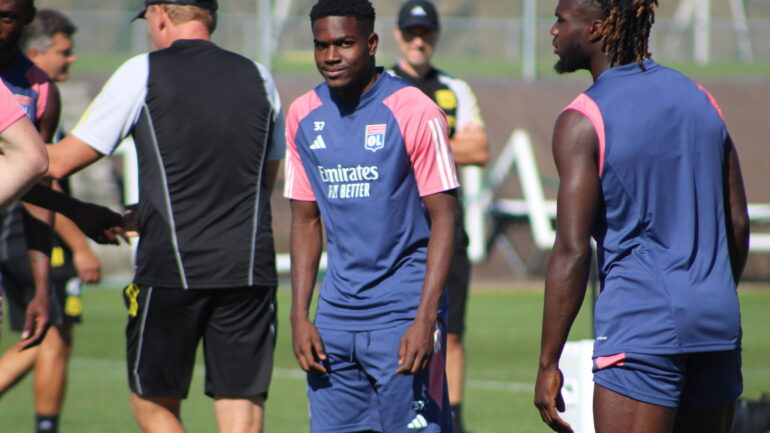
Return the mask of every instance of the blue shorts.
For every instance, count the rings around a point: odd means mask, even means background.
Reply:
[[[620,394],[639,401],[665,407],[677,407],[683,410],[700,410],[720,407],[736,400],[743,390],[740,349],[728,351],[690,353],[667,355],[657,355],[633,353],[624,353],[611,356],[594,358],[594,382],[598,385]]]
[[[310,406],[310,424],[312,433],[347,433],[370,430],[386,433],[451,433],[451,416],[446,385],[444,347],[446,339],[441,325],[436,327],[434,353],[428,369],[416,375],[397,374],[398,364],[398,351],[401,338],[413,322],[406,322],[390,328],[370,331],[342,331],[318,328],[328,357],[325,365],[329,373],[322,375],[309,373],[307,377]]]

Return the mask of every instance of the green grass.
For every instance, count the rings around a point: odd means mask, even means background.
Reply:
[[[466,422],[473,433],[530,433],[546,431],[532,405],[532,387],[537,363],[542,295],[536,292],[485,291],[473,293],[469,307],[467,343],[468,372],[465,407]],[[92,288],[83,295],[86,311],[84,323],[77,329],[75,348],[71,365],[69,389],[61,429],[63,433],[138,432],[131,415],[123,354],[123,330],[125,313],[120,293],[113,289]],[[283,289],[279,294],[279,344],[276,353],[276,368],[266,414],[266,433],[296,433],[308,430],[304,377],[296,366],[290,347],[290,329],[288,323],[289,294]],[[744,329],[744,373],[747,396],[757,397],[761,391],[770,391],[770,344],[767,340],[767,316],[770,309],[770,290],[746,292],[741,294]],[[0,400],[0,431],[11,433],[31,431],[33,412],[31,382],[28,377]],[[196,370],[189,398],[183,405],[183,417],[190,433],[216,431],[211,402],[202,392],[203,371],[200,365]],[[570,340],[590,337],[590,319],[584,308],[575,325]],[[3,332],[0,346],[6,347],[14,343],[16,335]]]

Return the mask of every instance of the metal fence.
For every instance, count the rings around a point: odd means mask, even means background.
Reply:
[[[518,18],[444,18],[439,53],[441,58],[474,60],[483,59],[489,60],[522,61],[522,20]],[[131,14],[115,12],[71,12],[70,16],[79,28],[76,38],[78,54],[92,56],[127,56],[149,50],[149,45],[143,21],[130,23]],[[253,15],[222,14],[214,37],[215,41],[228,49],[256,59],[260,44],[257,18]],[[654,28],[651,43],[651,50],[659,61],[693,61],[694,39],[692,28],[679,28],[673,21],[659,19]],[[308,17],[289,17],[273,42],[276,57],[306,58],[309,62],[312,39]],[[737,33],[731,19],[714,19],[711,23],[711,38],[710,59],[719,62],[736,62],[743,61],[739,51]],[[770,62],[770,23],[770,19],[749,19],[748,26],[754,62]],[[553,22],[552,18],[540,18],[537,22],[536,54],[539,59],[551,59],[553,55],[549,30]],[[380,54],[387,59],[396,59],[396,48],[391,36],[394,20],[390,16],[378,20],[376,30],[381,36]]]

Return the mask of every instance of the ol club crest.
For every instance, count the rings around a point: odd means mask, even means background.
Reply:
[[[365,132],[365,148],[370,151],[375,152],[380,149],[384,147],[385,142],[386,124],[379,124],[375,125],[366,125]]]

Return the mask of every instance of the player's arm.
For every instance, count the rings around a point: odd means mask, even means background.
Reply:
[[[440,300],[446,285],[449,270],[454,251],[455,235],[458,206],[455,189],[450,191],[434,194],[423,197],[423,203],[429,215],[431,226],[431,230],[428,243],[426,272],[419,306],[413,323],[401,339],[398,356],[399,360],[399,367],[396,373],[407,374],[415,374],[425,369],[428,365],[433,352],[433,333],[437,318]]]
[[[724,178],[725,204],[725,210],[729,249],[733,274],[736,283],[740,280],[747,258],[749,246],[750,223],[747,208],[747,202],[738,155],[731,138],[728,136],[726,152],[726,165]]]
[[[101,278],[101,263],[89,246],[86,236],[79,230],[74,222],[62,214],[57,214],[55,219],[54,230],[64,243],[72,252],[72,261],[77,273],[79,279],[86,283],[98,283]],[[53,187],[56,191],[63,192],[57,181],[53,183]]]
[[[104,156],[95,150],[83,141],[73,135],[69,135],[57,143],[47,146],[49,164],[48,175],[57,179],[65,177],[87,166]]]
[[[274,161],[269,161],[266,163],[264,176],[267,187],[268,193],[271,196],[276,183],[277,175],[279,171],[281,160],[276,160]]]
[[[557,432],[572,432],[570,426],[558,416],[558,411],[565,410],[561,394],[562,374],[557,366],[570,329],[584,299],[589,272],[591,255],[590,236],[600,203],[600,183],[597,159],[598,140],[592,124],[586,117],[574,110],[567,110],[560,115],[556,123],[553,142],[553,153],[560,180],[557,198],[557,221],[556,238],[547,269],[540,358],[535,393],[535,404],[539,410],[543,421]]]
[[[27,244],[29,261],[34,282],[34,295],[32,299],[27,305],[22,334],[22,340],[18,345],[21,350],[34,346],[40,343],[44,337],[50,322],[50,254],[53,237],[53,212],[38,207],[30,206],[36,214],[28,211],[25,206],[23,213],[23,220],[24,232]]]
[[[117,244],[119,235],[128,241],[122,229],[123,223],[122,216],[103,206],[81,201],[47,187],[35,185],[23,196],[22,200],[64,215],[74,222],[83,233],[96,242],[102,244]]]
[[[4,206],[19,199],[23,194],[39,180],[48,168],[48,161],[45,149],[45,145],[32,124],[26,117],[22,117],[0,133],[0,205]]]
[[[300,366],[304,371],[320,373],[326,373],[326,368],[321,364],[326,358],[325,350],[319,334],[315,326],[309,319],[309,311],[315,284],[322,248],[322,234],[320,213],[316,202],[310,201],[291,200],[292,217],[290,245],[292,292],[292,301],[290,317],[292,329],[293,350]]]
[[[483,166],[487,163],[489,158],[488,135],[484,125],[474,121],[470,121],[455,132],[454,136],[450,139],[452,151],[455,161],[459,165],[472,165]]]
[[[455,161],[458,165],[472,165],[485,166],[489,158],[488,137],[476,96],[468,84],[463,81],[455,83],[454,90],[458,101],[457,124],[457,129],[450,141]]]
[[[44,337],[49,324],[50,305],[50,255],[53,239],[54,212],[23,201],[24,213],[24,231],[34,284],[34,297],[27,305],[21,343],[18,346],[23,349],[37,345]],[[58,125],[60,114],[60,101],[57,87],[52,83],[47,83],[49,89],[44,111],[35,123],[42,139],[46,142],[50,142]],[[43,179],[40,183],[46,186],[51,186],[51,179]]]

